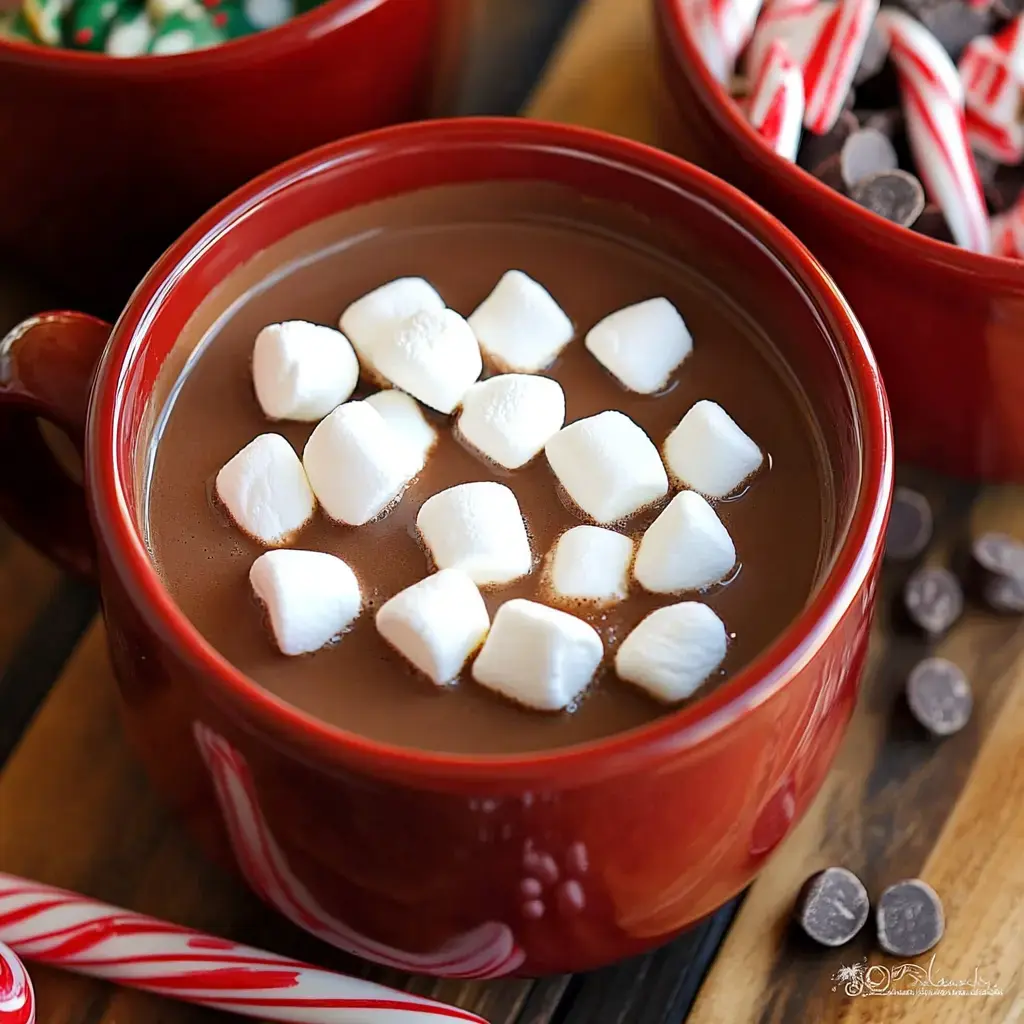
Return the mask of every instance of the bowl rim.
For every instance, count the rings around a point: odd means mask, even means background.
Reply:
[[[510,784],[543,774],[591,781],[664,751],[696,746],[765,701],[802,670],[857,602],[864,602],[882,548],[893,483],[893,438],[887,403],[877,364],[857,319],[821,266],[792,233],[742,193],[701,169],[654,148],[591,129],[517,118],[457,118],[398,125],[328,144],[267,171],[214,207],[165,252],[137,289],[113,331],[94,380],[86,437],[86,487],[99,547],[148,628],[204,680],[204,685],[278,740],[338,766],[442,782]],[[472,146],[512,147],[606,161],[679,190],[713,198],[715,207],[779,258],[825,321],[852,393],[861,445],[858,493],[842,539],[821,585],[792,623],[750,663],[703,698],[640,727],[565,748],[509,755],[456,754],[401,747],[372,740],[329,724],[270,694],[230,663],[202,638],[164,588],[130,512],[131,482],[120,473],[120,420],[129,392],[119,386],[153,326],[160,307],[194,257],[267,200],[308,178],[352,162],[401,157],[428,147],[455,150]]]
[[[146,54],[130,57],[113,57],[103,52],[79,50],[63,47],[53,47],[21,41],[0,35],[0,60],[12,60],[58,71],[97,74],[114,77],[125,75],[183,73],[194,71],[216,71],[220,66],[246,61],[270,45],[280,51],[292,50],[360,19],[392,0],[325,0],[315,7],[276,26],[199,50],[178,54]]]
[[[980,275],[1015,289],[1024,289],[1024,261],[1009,257],[977,253],[894,224],[824,184],[793,161],[789,161],[767,146],[741,114],[738,106],[708,69],[693,40],[683,13],[684,0],[653,0],[677,70],[687,78],[699,100],[714,119],[717,126],[742,153],[743,157],[771,176],[788,179],[790,184],[809,192],[813,199],[844,224],[862,232],[868,231],[874,244],[880,248],[902,251],[907,257],[931,264],[938,264],[973,276]]]

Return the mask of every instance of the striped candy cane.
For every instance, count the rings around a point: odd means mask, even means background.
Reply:
[[[8,946],[0,942],[0,1024],[34,1024],[36,1018],[34,993],[30,979],[20,959]]]
[[[308,1024],[487,1024],[475,1014],[420,997],[335,973],[98,902],[70,892],[0,873],[0,938],[26,959],[183,1001],[266,1020]],[[32,1024],[29,1016],[10,1024]],[[0,1001],[0,1023],[9,1024],[3,1013]]]
[[[959,70],[965,96],[965,122],[967,137],[973,149],[1003,164],[1018,164],[1024,157],[1024,125],[1020,118],[1024,90],[1012,72],[1004,52],[999,49],[991,38],[979,37],[968,44],[961,56]]]
[[[1020,199],[1010,209],[991,218],[991,250],[993,255],[1020,259],[1024,257],[1024,199]]]
[[[740,53],[751,37],[761,6],[761,0],[676,0],[684,22],[694,43],[711,73],[720,83],[727,83]]]
[[[774,151],[791,161],[795,160],[800,140],[804,106],[803,81],[800,71],[789,56],[783,43],[777,40],[771,44],[745,109],[750,123]]]
[[[362,958],[407,971],[456,978],[494,978],[513,973],[526,958],[507,925],[490,921],[449,941],[431,954],[413,954],[375,941],[359,933],[327,913],[291,869],[261,811],[252,778],[244,758],[227,741],[201,723],[194,724],[196,742],[209,771],[239,867],[252,889],[290,921],[331,945]]]

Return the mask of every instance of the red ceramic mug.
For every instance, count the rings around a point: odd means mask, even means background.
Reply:
[[[774,213],[805,242],[837,282],[863,324],[881,366],[892,410],[898,457],[956,475],[1024,482],[1024,262],[979,255],[904,229],[863,208],[766,147],[704,64],[681,15],[681,0],[654,0],[664,87],[663,144],[728,180]]]
[[[882,384],[861,330],[829,279],[793,236],[744,196],[702,171],[656,150],[591,131],[521,120],[484,119],[408,125],[334,144],[273,170],[221,204],[174,245],[145,279],[114,329],[74,312],[43,315],[15,329],[0,349],[0,444],[4,453],[3,510],[15,524],[79,569],[90,565],[81,508],[38,440],[36,415],[80,431],[87,404],[86,483],[111,653],[131,735],[156,781],[211,851],[233,857],[255,890],[288,917],[332,944],[380,962],[437,975],[486,977],[588,969],[645,950],[667,939],[744,888],[805,809],[823,779],[852,710],[865,655],[892,483],[891,435]],[[164,591],[140,536],[139,457],[154,412],[146,403],[162,361],[200,301],[236,266],[293,231],[345,208],[431,185],[537,178],[622,203],[703,240],[701,272],[737,298],[770,335],[810,394],[824,436],[837,515],[829,527],[829,566],[799,619],[748,667],[697,703],[636,730],[574,748],[514,756],[461,756],[394,748],[327,726],[262,691],[208,646]],[[543,881],[545,914],[523,914],[525,877]]]
[[[113,315],[164,248],[214,203],[262,171],[305,150],[343,136],[427,114],[442,17],[456,21],[465,0],[328,0],[320,6],[278,27],[205,50],[173,56],[114,58],[102,54],[37,46],[0,37],[0,138],[5,143],[0,168],[0,248],[93,312]]]

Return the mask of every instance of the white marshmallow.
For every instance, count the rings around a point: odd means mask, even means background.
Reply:
[[[581,599],[604,602],[619,601],[626,597],[628,589],[628,573],[633,554],[633,543],[630,537],[600,527],[582,525],[570,529],[559,537],[554,549],[549,572],[551,587],[558,596],[569,599]]]
[[[444,569],[403,590],[387,601],[376,614],[376,626],[381,635],[409,661],[436,684],[444,685],[456,679],[468,658],[483,642],[490,625],[488,612],[478,589],[468,575],[457,569]]]
[[[610,410],[569,424],[547,441],[545,452],[551,468],[572,500],[599,524],[608,524],[622,520],[668,493],[668,478],[656,447],[640,427],[621,412]]]
[[[422,505],[416,519],[417,529],[437,568],[457,568],[463,570],[478,585],[506,583],[528,574],[532,567],[532,555],[528,536],[517,499],[508,487],[492,481],[458,484],[431,496]]]
[[[423,278],[407,277],[393,280],[368,293],[348,306],[340,317],[340,327],[354,347],[366,370],[374,367],[372,351],[380,340],[391,335],[399,323],[419,312],[440,312],[445,306],[440,294]]]
[[[657,297],[623,308],[605,317],[587,333],[584,344],[594,357],[627,388],[635,392],[649,394],[664,389],[671,375],[693,349],[692,337],[683,319],[668,299]]]
[[[243,0],[243,9],[248,20],[258,29],[263,30],[275,27],[289,20],[295,14],[291,0]]]
[[[619,677],[642,688],[657,699],[666,702],[675,702],[691,696],[720,665],[726,654],[727,636],[724,624],[710,608],[698,602],[683,602],[657,609],[643,619],[622,643],[616,655],[615,668]]]
[[[395,434],[406,443],[415,454],[418,461],[418,468],[422,469],[430,452],[436,443],[437,433],[424,416],[416,400],[404,392],[397,389],[387,389],[368,396],[365,401],[378,411]]]
[[[546,377],[523,374],[503,374],[475,384],[465,393],[457,427],[467,442],[492,461],[509,470],[520,468],[537,455],[548,441],[563,426],[565,413],[565,396],[558,382]]]
[[[302,321],[287,321],[266,326],[257,335],[253,350],[252,371],[256,396],[266,416],[274,420],[318,421],[350,397],[358,381],[359,365],[353,348],[344,335],[332,328]]]
[[[255,539],[268,546],[284,544],[311,519],[315,510],[315,498],[302,464],[287,440],[279,434],[266,433],[258,436],[228,461],[218,473],[215,482],[216,495],[240,529]]]
[[[734,491],[762,465],[763,457],[759,448],[730,417],[722,407],[711,401],[704,400],[698,402],[688,411],[666,439],[664,450],[669,469],[682,484],[712,498],[724,497]]]
[[[341,635],[360,613],[362,602],[359,584],[351,568],[339,558],[325,552],[291,549],[282,549],[265,553],[255,560],[249,572],[250,583],[257,598],[266,609],[275,642],[283,654],[293,656],[318,651]]]
[[[395,499],[418,470],[416,454],[391,429],[377,410],[365,402],[357,401],[340,406],[318,424],[308,439],[303,454],[303,462],[312,488],[328,516],[341,523],[359,526],[374,518]]]
[[[736,564],[736,553],[731,537],[714,510],[703,497],[692,491],[684,491],[676,495],[645,532],[641,540],[634,565],[634,575],[646,590],[656,593],[673,593],[702,588],[723,579]]]
[[[477,682],[528,708],[547,711],[557,711],[571,705],[589,685],[603,657],[603,645],[599,635],[588,623],[566,612],[524,599],[513,599],[503,604],[498,610],[486,641],[473,666],[472,675]]]
[[[573,324],[549,293],[537,282],[519,270],[510,270],[504,274],[491,293],[470,316],[469,322],[479,341],[481,347],[499,369],[505,371],[536,372],[549,366],[574,335]]]
[[[439,412],[449,414],[458,406],[467,390],[478,378],[482,370],[482,359],[476,337],[467,322],[455,310],[443,309],[437,312],[420,312],[404,320],[388,335],[381,338],[374,346],[373,355],[375,369],[390,382]]]

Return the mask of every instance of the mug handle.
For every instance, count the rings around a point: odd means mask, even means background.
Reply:
[[[63,311],[38,314],[17,325],[0,342],[0,516],[22,537],[69,572],[85,577],[95,577],[96,562],[95,545],[90,529],[83,487],[62,467],[40,431],[38,419],[47,420],[66,433],[81,457],[84,452],[85,423],[93,377],[111,331],[110,324],[82,313]]]

